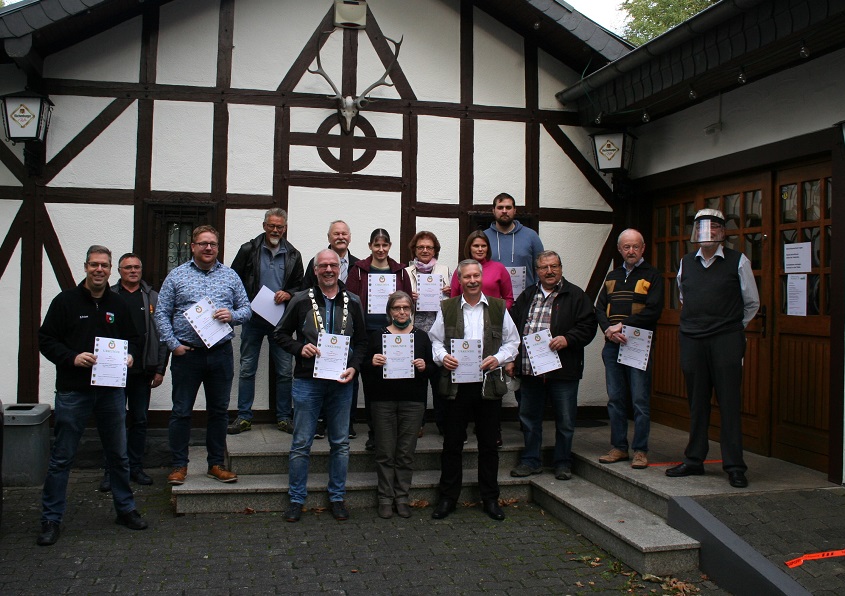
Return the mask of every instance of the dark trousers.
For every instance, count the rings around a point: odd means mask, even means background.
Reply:
[[[441,475],[439,487],[441,498],[458,499],[462,485],[462,454],[464,443],[467,438],[467,427],[470,420],[474,420],[478,447],[478,474],[480,495],[482,499],[499,499],[499,488],[497,480],[499,459],[496,443],[499,425],[501,405],[501,399],[482,399],[481,393],[482,383],[459,384],[456,399],[447,399],[445,405],[443,450],[441,456]]]
[[[143,459],[146,445],[147,425],[147,420],[151,394],[152,375],[145,373],[133,375],[128,375],[125,390],[127,401],[127,414],[126,418],[127,434],[127,453],[131,472],[143,468]]]
[[[711,398],[714,391],[720,408],[721,420],[720,439],[724,472],[745,471],[747,467],[743,459],[741,413],[742,396],[741,391],[743,358],[745,349],[745,332],[741,330],[704,338],[693,338],[680,334],[681,367],[685,377],[690,411],[690,436],[684,459],[685,464],[698,467],[702,466],[708,452],[708,428],[710,420]]]

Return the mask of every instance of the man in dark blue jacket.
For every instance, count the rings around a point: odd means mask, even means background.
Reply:
[[[118,515],[116,522],[134,530],[147,529],[147,524],[137,512],[132,491],[129,485],[129,468],[126,447],[124,388],[97,385],[91,374],[97,361],[95,338],[127,340],[129,354],[126,365],[131,366],[139,351],[139,334],[124,300],[109,290],[108,281],[111,271],[111,252],[105,246],[93,245],[88,250],[85,263],[86,279],[76,287],[62,292],[52,301],[39,332],[39,349],[44,356],[56,365],[56,389],[54,413],[54,429],[55,437],[42,495],[42,527],[36,543],[43,546],[54,544],[59,539],[61,521],[65,510],[68,477],[86,422],[94,414],[103,445],[111,479],[113,502]]]
[[[551,401],[555,412],[556,437],[554,455],[555,478],[568,481],[571,477],[571,452],[577,409],[577,393],[584,366],[584,347],[595,338],[597,323],[592,301],[582,290],[563,278],[561,258],[555,251],[543,251],[537,257],[535,269],[540,282],[522,293],[511,308],[511,315],[521,336],[532,338],[541,331],[548,330],[552,338],[548,345],[560,357],[561,367],[542,374],[535,374],[523,340],[516,362],[516,374],[521,376],[521,400],[518,413],[523,427],[525,446],[519,463],[511,472],[511,476],[522,477],[543,472],[541,457],[543,412],[547,398]]]

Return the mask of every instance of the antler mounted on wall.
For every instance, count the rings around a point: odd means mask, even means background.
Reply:
[[[390,72],[397,62],[400,49],[404,36],[397,41],[385,36],[384,39],[392,43],[394,47],[393,56],[382,77],[368,87],[357,97],[347,95],[345,98],[322,67],[320,53],[322,45],[322,36],[318,41],[316,60],[317,65],[316,69],[307,68],[308,73],[321,75],[331,87],[338,102],[338,116],[344,134],[350,134],[354,128],[354,122],[360,110],[365,108],[371,100],[368,96],[372,91],[381,86],[390,87],[395,85],[391,82],[386,82]],[[325,33],[328,38],[334,30]]]

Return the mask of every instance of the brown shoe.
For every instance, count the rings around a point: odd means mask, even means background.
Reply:
[[[236,474],[227,470],[223,465],[215,465],[208,469],[207,475],[209,478],[213,478],[221,482],[227,483],[236,482],[238,478]]]
[[[635,451],[633,459],[631,464],[631,468],[636,469],[644,469],[648,467],[648,460],[645,452],[639,451]]]
[[[174,469],[168,476],[167,480],[170,485],[182,485],[185,481],[187,474],[187,467],[180,467]]]
[[[625,461],[629,459],[629,455],[627,451],[623,451],[616,448],[612,448],[608,453],[600,457],[598,461],[601,463],[606,464],[615,463],[621,461]]]

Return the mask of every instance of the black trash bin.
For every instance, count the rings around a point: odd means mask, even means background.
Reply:
[[[2,471],[3,483],[7,486],[35,486],[43,484],[48,469],[50,450],[50,435],[49,420],[51,409],[49,404],[8,404],[3,407],[4,413],[4,424]]]

